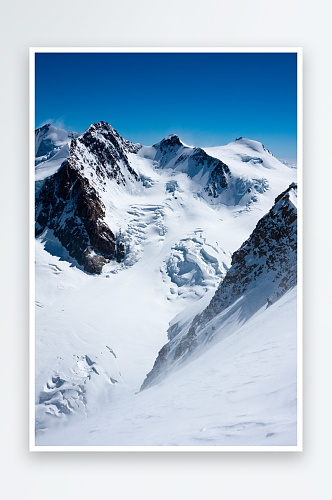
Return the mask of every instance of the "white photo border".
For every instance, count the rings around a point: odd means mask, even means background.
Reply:
[[[268,452],[303,451],[303,51],[302,47],[30,47],[29,76],[29,450],[35,452],[93,451],[102,452],[152,452],[247,452],[259,451]],[[35,269],[34,216],[35,194],[35,157],[34,153],[35,143],[35,53],[107,53],[273,53],[297,53],[297,172],[298,194],[298,254],[297,258],[298,276],[297,309],[297,445],[291,446],[35,446]]]

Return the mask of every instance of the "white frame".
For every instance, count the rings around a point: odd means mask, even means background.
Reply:
[[[30,47],[29,102],[30,106],[29,117],[29,249],[29,353],[30,358],[29,371],[29,451],[54,451],[58,452],[69,451],[129,451],[140,452],[144,451],[171,452],[194,451],[205,452],[246,451],[244,452],[261,451],[268,452],[303,451],[303,53],[302,48],[298,47],[180,47]],[[277,53],[297,53],[297,172],[298,194],[298,261],[297,324],[297,394],[298,398],[297,411],[297,445],[293,446],[134,446],[35,446],[35,439],[35,297],[35,270],[34,266],[35,254],[34,234],[35,160],[35,55],[38,52],[50,53],[54,52],[127,53],[164,53],[168,52],[199,53]]]

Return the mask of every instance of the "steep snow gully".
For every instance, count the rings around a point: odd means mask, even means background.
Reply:
[[[204,149],[183,144],[178,136],[172,134],[153,146],[134,144],[124,139],[106,122],[93,124],[82,134],[60,130],[48,125],[36,130],[35,347],[35,442],[37,447],[52,446],[297,446],[297,199],[296,168],[278,160],[258,142],[241,138],[225,146]]]

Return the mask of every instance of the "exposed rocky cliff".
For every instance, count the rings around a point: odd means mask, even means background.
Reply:
[[[90,273],[100,273],[104,264],[108,261],[114,259],[121,261],[124,256],[124,246],[105,222],[105,206],[102,200],[101,193],[105,188],[107,181],[114,181],[120,186],[141,181],[139,176],[131,166],[128,160],[128,153],[136,152],[141,147],[124,140],[111,126],[104,122],[91,125],[81,137],[73,138],[70,148],[70,155],[57,172],[45,180],[36,200],[36,235],[40,235],[47,227],[52,230],[61,243],[85,270]]]
[[[209,306],[204,312],[200,321],[205,321],[217,314],[227,307],[251,287],[256,287],[261,277],[264,281],[268,277],[274,289],[273,293],[267,299],[267,305],[271,305],[276,300],[287,290],[296,284],[297,271],[297,186],[295,182],[275,199],[275,203],[271,210],[259,221],[255,229],[249,238],[232,256],[232,266],[218,289]]]

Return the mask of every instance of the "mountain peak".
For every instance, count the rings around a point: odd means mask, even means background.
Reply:
[[[257,141],[246,138],[240,137],[233,141],[233,143],[235,143],[238,145],[242,145],[251,149],[254,151],[261,153],[265,151],[267,151],[266,150],[263,145],[263,144]]]
[[[261,154],[265,152],[269,153],[272,156],[274,156],[261,142],[250,139],[240,137],[236,139],[231,143],[229,144],[234,144],[244,146],[242,147],[248,148],[256,152]]]
[[[36,202],[36,235],[41,234],[46,228],[51,230],[71,256],[89,273],[100,274],[105,263],[111,260],[121,261],[124,256],[122,243],[117,243],[115,234],[105,222],[105,204],[102,197],[108,183],[114,183],[122,187],[139,182],[140,178],[130,163],[127,155],[137,152],[140,146],[125,140],[106,122],[93,123],[82,135],[71,140],[68,158],[63,162],[57,172],[47,178],[38,194]]]
[[[164,141],[169,140],[179,140],[181,142],[177,134],[171,134],[167,136],[163,139]]]
[[[100,122],[93,123],[89,126],[87,130],[102,130],[113,131],[115,130],[109,123],[104,121],[100,121]]]
[[[179,138],[176,134],[172,134],[167,136],[158,143],[154,144],[153,147],[156,147],[163,150],[167,148],[172,150],[177,149],[183,146],[183,144]]]
[[[52,128],[52,124],[50,123],[48,123],[36,129],[35,130],[35,134],[41,133],[41,132],[45,133],[46,132],[50,129]]]
[[[123,152],[129,152],[136,153],[142,146],[139,144],[134,144],[127,140],[122,137],[110,124],[104,121],[99,121],[101,122],[94,123],[90,125],[81,137],[81,142],[90,147],[92,143],[100,143],[100,141],[104,143],[103,147],[109,148],[118,150],[118,152],[122,157]],[[95,144],[94,149],[97,145]]]

